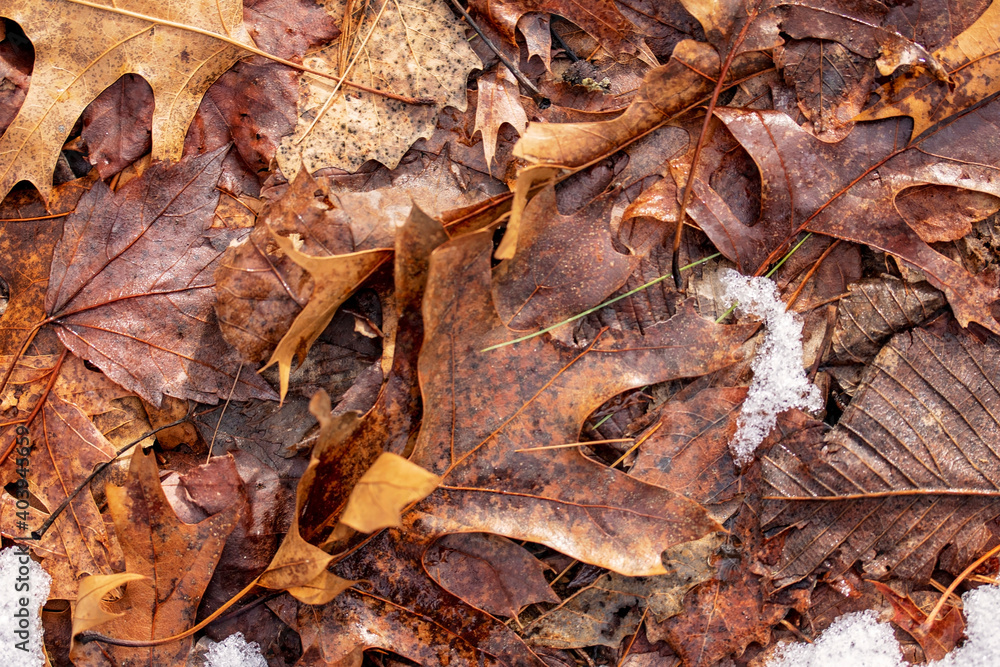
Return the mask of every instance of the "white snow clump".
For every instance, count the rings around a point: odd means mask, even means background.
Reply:
[[[241,632],[236,632],[221,642],[213,644],[205,654],[206,661],[203,667],[267,667],[267,661],[262,655],[259,645],[255,642],[247,642]]]
[[[818,410],[822,407],[821,395],[817,387],[809,382],[803,369],[802,320],[796,313],[786,310],[774,282],[765,277],[747,277],[732,269],[722,273],[721,280],[726,290],[725,297],[727,305],[738,303],[738,310],[763,322],[767,331],[752,363],[754,376],[740,414],[737,430],[729,444],[737,465],[744,465],[752,460],[754,452],[775,425],[777,415],[789,409]]]
[[[36,562],[31,559],[26,549],[16,546],[0,551],[0,665],[40,666],[45,664],[42,640],[43,630],[41,619],[41,609],[48,597],[51,583],[51,576]]]
[[[890,624],[878,622],[876,613],[870,610],[841,616],[811,644],[801,643],[787,643],[779,647],[767,663],[767,667],[903,667],[910,667],[904,660]],[[942,659],[928,663],[925,667],[997,667],[1000,663],[1000,635],[997,631],[996,620],[1000,613],[1000,586],[983,586],[965,594],[962,599],[967,622],[965,643],[952,651]]]

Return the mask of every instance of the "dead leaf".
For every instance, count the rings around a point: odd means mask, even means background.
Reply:
[[[968,334],[940,336],[920,328],[895,336],[870,365],[862,385],[837,426],[827,437],[779,444],[762,460],[768,498],[763,519],[769,529],[795,526],[787,536],[781,559],[770,574],[779,588],[800,580],[829,558],[827,577],[839,576],[859,560],[867,577],[882,579],[892,576],[921,581],[929,577],[943,550],[950,569],[965,567],[991,538],[985,525],[1000,513],[1000,468],[996,455],[1000,433],[990,407],[997,400],[998,342],[994,337],[983,343]]]
[[[409,505],[424,498],[436,488],[440,481],[438,477],[398,455],[384,451],[354,485],[340,519],[343,524],[361,532],[370,533],[391,526],[401,526],[400,512]]]
[[[527,122],[527,116],[520,102],[520,95],[517,81],[507,68],[502,65],[498,66],[478,79],[478,94],[476,110],[476,121],[473,133],[477,131],[482,133],[484,155],[487,166],[491,166],[496,149],[497,138],[501,125],[506,123],[516,130],[519,135],[524,133]]]
[[[764,183],[761,222],[750,228],[738,220],[718,194],[697,180],[693,189],[698,201],[691,204],[688,211],[724,254],[749,273],[774,256],[802,229],[868,245],[888,252],[923,270],[931,283],[945,292],[958,320],[966,327],[971,320],[1000,332],[1000,324],[989,315],[989,304],[1000,296],[1000,291],[988,275],[975,276],[930,248],[920,236],[923,226],[909,227],[893,204],[899,193],[909,187],[927,184],[945,185],[1000,195],[993,182],[990,161],[993,150],[979,134],[983,123],[989,125],[1000,110],[1000,104],[991,104],[969,114],[912,145],[902,145],[898,121],[860,125],[840,143],[824,144],[779,112],[720,109],[716,113],[754,159],[760,169]],[[949,228],[948,238],[960,238],[962,229]],[[800,159],[807,159],[818,168],[796,166]],[[926,241],[942,239],[937,233]]]
[[[65,221],[65,232],[55,250],[45,307],[63,343],[78,355],[96,364],[113,380],[157,406],[164,394],[213,402],[231,396],[237,400],[274,397],[274,391],[254,372],[239,373],[239,357],[223,340],[212,310],[212,273],[226,246],[245,231],[210,228],[218,194],[215,186],[227,148],[171,166],[157,164],[114,194],[102,183],[97,183]],[[167,312],[177,319],[165,323]]]
[[[292,180],[302,166],[311,172],[330,165],[354,172],[367,160],[374,159],[394,169],[405,152],[417,139],[431,135],[436,117],[442,106],[466,109],[465,83],[470,71],[482,65],[465,40],[464,31],[444,0],[417,0],[407,3],[384,0],[353,7],[350,45],[337,44],[307,57],[304,63],[311,68],[365,82],[378,89],[416,98],[432,100],[433,104],[410,104],[364,91],[340,90],[333,95],[337,82],[305,74],[301,80],[304,91],[299,103],[299,120],[293,135],[282,140],[276,157],[284,176]],[[332,16],[340,18],[345,13],[340,2],[326,7]]]
[[[210,36],[175,26],[191,26],[253,47],[242,18],[242,4],[233,0],[189,2],[164,16],[164,8],[157,2],[131,3],[128,11],[171,20],[175,25],[157,24],[110,9],[87,6],[70,1],[42,4],[29,0],[17,0],[5,8],[5,15],[19,23],[33,44],[36,55],[30,88],[20,111],[0,141],[0,194],[5,195],[18,180],[29,180],[47,199],[52,189],[51,176],[63,144],[78,117],[95,95],[115,82],[124,72],[143,75],[162,104],[157,104],[152,119],[153,159],[178,159],[187,127],[205,90],[247,51]]]
[[[972,25],[934,53],[934,58],[941,62],[951,81],[943,81],[918,71],[898,77],[885,85],[877,91],[882,99],[858,116],[859,121],[887,118],[904,115],[914,118],[913,137],[918,137],[930,127],[971,107],[1000,89],[993,72],[1000,61],[1000,43],[996,36],[1000,21],[1000,5],[994,2]]]
[[[540,602],[560,602],[559,598],[549,585],[542,573],[547,567],[523,547],[503,537],[482,533],[466,533],[445,536],[436,541],[425,553],[423,562],[429,576],[449,592],[475,607],[494,615],[514,617],[527,605]]]
[[[101,624],[100,633],[120,638],[150,640],[174,635],[194,625],[200,598],[212,575],[226,540],[241,510],[241,503],[233,503],[228,508],[197,524],[183,524],[174,513],[160,485],[158,471],[153,455],[137,450],[133,453],[129,476],[125,486],[108,485],[106,489],[110,513],[125,554],[126,574],[139,576],[127,584],[124,595],[109,607],[113,613],[128,612]],[[185,659],[192,641],[189,637],[157,648],[131,648],[111,645],[102,646],[97,642],[74,645],[71,655],[74,662],[95,665],[128,664],[174,664]],[[199,558],[191,559],[190,553],[197,553]]]
[[[894,613],[892,622],[909,634],[920,644],[927,661],[941,661],[962,639],[965,633],[965,623],[961,611],[958,607],[949,605],[934,622],[929,630],[924,630],[921,625],[927,620],[927,614],[917,606],[909,596],[901,595],[888,586],[879,582],[873,582],[874,587],[891,603]]]
[[[623,54],[636,56],[651,66],[657,66],[657,60],[643,40],[636,32],[636,28],[621,13],[612,0],[593,0],[585,5],[567,0],[474,0],[469,4],[499,29],[511,42],[515,43],[515,29],[520,18],[528,12],[542,12],[561,16],[574,23],[591,35],[616,59]]]
[[[89,575],[80,580],[78,592],[76,596],[76,607],[73,614],[72,633],[74,637],[78,634],[125,615],[125,612],[108,612],[105,608],[104,597],[114,590],[124,586],[133,581],[144,579],[145,575],[124,572],[123,573],[103,575]]]

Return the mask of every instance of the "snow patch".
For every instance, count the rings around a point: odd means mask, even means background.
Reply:
[[[839,618],[811,644],[801,643],[787,643],[778,647],[768,662],[767,667],[906,667],[890,623],[879,623],[875,611],[867,611],[844,615]],[[1000,663],[1000,635],[997,631],[996,620],[1000,613],[1000,586],[983,586],[965,594],[962,599],[967,622],[965,643],[940,660],[929,663],[926,667],[997,667]]]
[[[221,642],[213,644],[206,653],[204,667],[267,667],[267,662],[261,653],[259,645],[255,642],[247,642],[241,632],[236,632]]]
[[[789,409],[818,410],[823,406],[818,388],[809,382],[803,369],[802,320],[796,313],[788,311],[781,300],[775,283],[768,278],[744,276],[735,270],[730,269],[722,273],[721,280],[726,290],[725,297],[727,306],[736,303],[741,312],[764,322],[766,333],[752,363],[754,376],[740,414],[737,430],[729,444],[736,463],[741,466],[751,461],[755,450],[775,425],[777,415]]]
[[[16,665],[28,667],[45,664],[42,640],[41,608],[48,598],[52,577],[36,562],[31,559],[27,551],[15,546],[0,551],[0,665]]]

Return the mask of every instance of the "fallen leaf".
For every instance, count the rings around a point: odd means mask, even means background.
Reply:
[[[145,78],[162,104],[157,104],[152,117],[153,159],[178,159],[187,127],[196,111],[201,96],[215,80],[247,52],[232,42],[253,47],[242,18],[242,4],[234,0],[189,2],[164,15],[164,8],[157,2],[139,2],[128,5],[131,12],[170,20],[173,25],[159,24],[122,13],[118,8],[83,5],[69,0],[41,4],[32,0],[17,0],[5,8],[5,15],[21,25],[33,45],[36,54],[30,88],[20,111],[0,141],[0,194],[5,195],[20,179],[32,182],[47,200],[52,189],[51,176],[63,144],[78,117],[93,98],[125,73],[137,73]],[[180,26],[193,28],[226,37],[231,43]]]
[[[765,480],[769,486],[763,519],[768,530],[790,526],[781,558],[770,574],[778,588],[794,584],[827,560],[829,578],[841,575],[858,560],[867,577],[882,579],[891,576],[920,581],[927,580],[941,556],[957,572],[974,558],[991,537],[984,525],[1000,514],[1000,468],[996,455],[1000,433],[991,406],[999,399],[995,383],[998,342],[994,337],[983,343],[969,335],[937,335],[921,328],[895,336],[870,365],[865,379],[837,426],[828,436],[778,444],[762,461]]]
[[[865,280],[851,284],[848,288],[850,294],[840,301],[837,313],[837,322],[832,335],[832,359],[836,361],[858,363],[867,363],[881,350],[882,346],[894,334],[921,325],[947,303],[943,294],[926,283],[910,284],[889,275],[880,278]]]
[[[877,92],[881,99],[857,117],[859,121],[880,119],[904,115],[912,118],[914,123],[912,136],[917,137],[934,125],[971,107],[1000,89],[993,72],[1000,61],[1000,43],[996,36],[1000,23],[1000,5],[994,2],[973,24],[935,52],[933,57],[941,62],[951,81],[944,81],[919,72],[905,74],[882,86]]]
[[[894,613],[891,621],[913,637],[920,645],[928,662],[942,660],[962,639],[965,633],[965,623],[960,608],[950,605],[937,617],[929,630],[925,630],[922,626],[927,619],[927,614],[918,607],[909,596],[901,595],[888,586],[879,582],[873,582],[874,587],[891,603]]]
[[[493,295],[497,310],[506,326],[514,330],[528,330],[544,328],[599,304],[624,284],[638,263],[639,256],[623,254],[614,247],[610,223],[614,196],[602,196],[578,211],[564,217],[558,210],[555,188],[550,184],[528,202],[521,219],[517,239],[517,251],[513,258],[504,261],[494,269]]]
[[[212,273],[226,246],[245,231],[210,228],[218,195],[215,186],[227,148],[171,166],[158,164],[113,194],[102,182],[95,185],[64,223],[64,235],[55,249],[45,308],[61,340],[77,355],[96,364],[113,380],[157,406],[164,394],[213,402],[222,399],[272,398],[275,392],[254,372],[239,373],[239,357],[223,340],[212,310]],[[165,319],[168,312],[176,318],[172,323]]]
[[[110,178],[151,150],[151,124],[154,111],[154,94],[149,84],[138,74],[125,74],[104,90],[83,110],[81,136],[86,146],[88,161],[95,166],[102,178]]]
[[[482,133],[484,154],[487,166],[491,166],[496,150],[497,138],[501,125],[506,123],[516,130],[518,134],[523,134],[527,123],[527,116],[520,102],[520,95],[517,81],[505,66],[500,65],[478,79],[478,94],[476,110],[476,121],[473,133],[477,131]]]
[[[424,555],[423,562],[429,576],[445,589],[473,606],[490,614],[514,618],[527,605],[542,602],[560,602],[559,598],[548,584],[543,573],[547,567],[523,547],[503,537],[482,533],[466,533],[445,536],[436,541]]]
[[[26,96],[30,82],[33,60],[33,54],[21,32],[12,26],[6,26],[2,33],[3,39],[0,43],[0,81],[4,81],[0,95],[0,133],[4,132],[11,122],[16,116]]]
[[[293,179],[301,166],[311,172],[330,165],[354,172],[367,160],[374,159],[394,169],[405,152],[418,138],[431,136],[439,110],[447,105],[466,110],[465,80],[471,70],[482,66],[467,42],[460,24],[444,0],[417,0],[405,4],[384,0],[355,8],[350,44],[338,44],[307,56],[305,64],[312,68],[369,83],[374,88],[433,102],[429,104],[411,104],[366,91],[340,90],[334,94],[336,82],[306,74],[301,79],[304,90],[299,103],[299,120],[293,135],[283,139],[276,156],[285,177]],[[338,18],[344,11],[332,4],[327,10]]]
[[[124,572],[123,573],[103,575],[89,575],[81,579],[76,597],[76,607],[73,614],[72,631],[73,636],[125,615],[125,612],[110,612],[105,609],[103,598],[116,589],[124,586],[130,582],[145,578],[145,575]]]
[[[567,0],[472,0],[469,5],[499,29],[506,38],[515,43],[515,29],[520,18],[528,12],[540,12],[559,15],[574,23],[595,38],[613,57],[618,58],[623,54],[636,56],[654,68],[658,63],[655,57],[638,34],[634,25],[625,18],[612,0],[593,0],[585,5]]]
[[[989,303],[1000,297],[1000,291],[987,275],[975,276],[931,248],[920,235],[926,227],[910,228],[894,204],[899,193],[909,187],[928,184],[945,185],[993,194],[1000,194],[993,182],[990,161],[993,149],[979,134],[983,124],[989,125],[1000,111],[1000,104],[983,107],[909,146],[902,144],[898,120],[860,125],[840,143],[826,145],[795,124],[787,115],[779,112],[719,109],[716,113],[754,159],[760,169],[764,183],[761,221],[750,228],[738,220],[718,194],[697,179],[689,212],[724,255],[736,262],[744,272],[751,272],[774,256],[802,229],[872,246],[893,254],[925,272],[931,284],[945,291],[957,319],[966,327],[971,320],[1000,332],[1000,324],[989,315]],[[960,238],[964,230],[951,226],[946,238]],[[818,168],[796,166],[804,158]],[[937,231],[926,242],[942,240]]]
[[[200,598],[212,575],[226,540],[241,510],[242,503],[233,503],[228,508],[197,524],[185,524],[178,519],[160,486],[159,473],[153,456],[138,449],[133,452],[129,476],[125,486],[107,485],[106,492],[110,512],[125,555],[126,574],[141,577],[127,583],[123,596],[110,606],[113,614],[123,610],[129,613],[108,620],[101,625],[100,633],[120,638],[149,640],[171,636],[194,625]],[[150,648],[131,648],[111,645],[101,646],[99,642],[75,643],[70,655],[74,662],[93,665],[127,664],[137,661],[153,664],[173,664],[185,660],[192,642],[191,637],[161,646]],[[197,552],[199,557],[193,560],[189,554]]]
[[[370,533],[391,526],[401,526],[400,512],[411,504],[424,498],[436,488],[441,479],[397,454],[383,452],[354,485],[340,519],[341,523],[361,532]]]

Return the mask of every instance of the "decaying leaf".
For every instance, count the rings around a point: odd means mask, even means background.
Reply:
[[[991,536],[986,524],[1000,514],[1000,464],[996,406],[1000,400],[996,384],[1000,344],[993,336],[984,343],[967,334],[936,334],[920,328],[897,336],[879,353],[837,427],[826,438],[779,444],[763,460],[764,477],[770,488],[763,518],[769,528],[790,527],[780,561],[770,574],[778,586],[787,586],[808,575],[825,560],[829,565],[828,577],[839,576],[858,561],[868,577],[881,579],[890,576],[920,580],[928,578],[936,565],[957,572],[975,557]]]
[[[231,396],[238,400],[274,397],[274,391],[254,372],[239,373],[239,356],[224,342],[213,312],[212,273],[227,245],[246,232],[210,227],[219,194],[215,187],[227,149],[223,148],[172,166],[158,164],[113,194],[102,182],[95,185],[64,223],[65,231],[55,250],[45,307],[62,341],[74,353],[96,364],[113,380],[158,406],[164,394],[213,402]]]
[[[104,597],[116,589],[126,585],[130,582],[145,578],[144,575],[134,573],[122,572],[124,573],[101,575],[89,575],[81,580],[76,598],[77,602],[73,615],[72,632],[73,636],[125,615],[125,612],[110,612],[105,609]]]
[[[935,621],[929,630],[925,630],[921,627],[927,619],[927,613],[917,606],[909,596],[901,595],[888,586],[880,582],[873,582],[874,587],[891,603],[894,613],[892,622],[912,636],[921,647],[927,660],[942,660],[961,640],[965,631],[965,623],[960,609],[956,606],[949,606]]]
[[[85,5],[68,0],[41,3],[30,0],[19,0],[6,6],[4,15],[18,22],[32,42],[36,55],[29,92],[16,118],[0,140],[0,194],[4,195],[20,180],[29,180],[47,198],[52,188],[51,177],[58,155],[77,118],[93,98],[126,72],[144,76],[158,101],[152,119],[153,159],[177,159],[180,155],[186,130],[207,88],[246,52],[235,44],[253,45],[242,19],[242,3],[233,0],[189,2],[169,9],[156,2],[130,2],[127,10],[154,20],[127,15],[111,4],[106,7]],[[176,26],[189,26],[226,37],[230,43]],[[153,22],[157,17],[174,23],[170,26]]]
[[[496,148],[497,136],[501,126],[506,123],[515,129],[519,134],[523,134],[527,123],[527,116],[520,102],[520,95],[517,81],[507,68],[499,64],[496,68],[478,79],[478,94],[476,110],[476,121],[474,130],[482,133],[484,154],[488,168],[492,163]]]
[[[559,598],[549,585],[543,574],[545,566],[523,547],[503,537],[481,533],[466,533],[445,536],[436,541],[424,555],[423,562],[428,574],[445,589],[475,607],[493,615],[516,617],[523,607],[537,602],[559,602]]]
[[[115,616],[100,625],[100,632],[113,637],[148,640],[172,636],[194,625],[200,598],[212,575],[226,539],[232,530],[241,508],[241,503],[235,502],[226,509],[197,524],[182,523],[177,517],[164,494],[153,455],[138,450],[133,453],[129,476],[125,486],[108,485],[106,489],[110,512],[125,555],[126,573],[137,577],[127,583],[124,595],[107,606]],[[95,643],[75,644],[71,653],[74,662],[95,665],[112,665],[140,661],[153,664],[173,664],[184,659],[193,640],[189,638],[158,647],[148,648],[133,648]],[[110,586],[124,583],[124,577],[120,580],[103,580],[102,585],[91,593],[90,603]],[[196,560],[189,556],[194,552],[199,553]]]
[[[393,0],[380,0],[351,7],[356,11],[350,45],[337,44],[306,57],[305,64],[315,69],[361,81],[375,88],[418,99],[418,105],[368,92],[340,88],[335,81],[304,74],[299,120],[293,135],[282,140],[276,157],[282,172],[291,180],[303,165],[310,173],[329,165],[353,171],[372,158],[393,169],[406,151],[418,138],[431,136],[439,109],[447,105],[462,110],[466,108],[465,82],[470,71],[482,65],[466,41],[464,31],[444,0],[416,0],[404,3]],[[327,4],[327,9],[335,18],[344,16],[343,3]]]
[[[340,519],[343,524],[361,532],[370,533],[391,526],[401,526],[400,512],[409,505],[424,498],[437,487],[441,479],[397,454],[383,452],[354,485]]]

